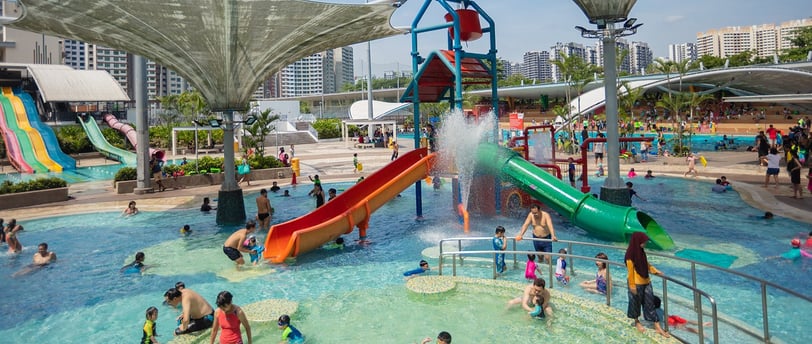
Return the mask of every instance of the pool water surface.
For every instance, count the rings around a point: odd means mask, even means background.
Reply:
[[[238,226],[224,227],[214,225],[215,215],[192,209],[142,213],[125,219],[117,213],[96,213],[26,221],[20,239],[25,248],[21,255],[0,254],[0,287],[8,297],[0,305],[4,321],[0,322],[0,337],[9,342],[122,342],[140,339],[145,308],[159,306],[158,331],[162,342],[170,339],[177,312],[161,305],[163,292],[180,280],[212,302],[220,290],[232,291],[236,304],[243,305],[271,298],[299,301],[299,311],[293,315],[294,323],[314,343],[338,343],[360,339],[411,342],[447,329],[461,342],[536,342],[539,337],[589,343],[599,338],[613,342],[627,342],[622,328],[605,330],[579,329],[590,322],[588,307],[559,301],[557,318],[550,327],[534,323],[519,310],[504,311],[505,301],[518,293],[516,289],[461,286],[443,297],[423,296],[406,291],[401,272],[415,268],[423,250],[445,238],[464,236],[451,206],[450,182],[439,193],[424,187],[424,221],[414,221],[414,190],[409,188],[372,215],[367,246],[355,242],[357,231],[345,236],[349,244],[342,250],[318,250],[301,256],[292,264],[250,268],[238,274],[220,249],[224,240]],[[812,287],[809,277],[812,262],[768,259],[789,249],[789,240],[810,227],[781,217],[770,221],[755,218],[763,212],[745,205],[735,192],[713,194],[708,183],[673,178],[635,179],[635,190],[648,201],[633,204],[656,219],[673,236],[678,248],[730,254],[736,257],[729,268],[785,286],[806,295]],[[755,327],[761,326],[759,287],[711,270],[701,270],[698,286],[712,294],[727,312]],[[800,342],[796,334],[805,332],[806,320],[812,318],[812,307],[780,294],[770,296],[772,334],[787,342]],[[269,196],[276,211],[273,224],[289,220],[313,210],[315,202],[307,196],[308,186],[290,188],[292,197]],[[610,259],[620,260],[626,245],[594,239],[559,216],[552,215],[559,239],[611,244],[618,249],[609,253]],[[491,237],[496,224],[505,226],[510,237],[519,231],[523,219],[503,217],[473,218],[471,237]],[[29,263],[38,242],[47,242],[60,258],[57,263],[24,276],[10,277]],[[690,278],[687,265],[654,257],[652,263],[667,274],[688,282]],[[142,275],[118,273],[119,268],[130,261],[136,251],[146,252],[146,264],[155,266]],[[576,261],[574,282],[594,277],[594,264]],[[276,326],[254,325],[257,340],[279,338]],[[488,266],[458,269],[459,275],[489,278]],[[524,260],[520,256],[517,270],[511,270],[501,279],[523,283]],[[625,312],[625,290],[617,288],[613,295],[613,307]],[[600,303],[601,297],[584,294],[578,287],[552,287]],[[256,213],[255,192],[245,194],[246,213]],[[178,230],[187,223],[195,232],[182,238]],[[626,273],[621,269],[611,270],[616,281],[623,281]],[[593,256],[598,249],[579,249],[575,254]],[[741,334],[726,332],[722,338],[743,338]],[[324,184],[342,190],[353,184]],[[521,242],[518,249],[530,250],[530,242]],[[691,297],[674,289],[675,296]],[[596,180],[592,187],[599,188],[601,181]],[[555,243],[554,250],[565,246]],[[261,242],[266,233],[258,233]]]

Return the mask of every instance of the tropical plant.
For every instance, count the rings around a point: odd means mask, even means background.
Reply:
[[[67,126],[63,126],[56,129],[55,133],[61,149],[65,154],[74,154],[78,153],[89,152],[93,150],[91,143],[82,127],[78,125],[69,125]]]
[[[568,86],[567,93],[567,104],[571,104],[570,97],[570,88],[574,90],[578,97],[578,103],[577,107],[578,113],[572,116],[570,111],[566,112],[570,115],[565,117],[569,123],[570,132],[574,137],[574,128],[572,124],[576,116],[580,116],[580,97],[586,85],[594,80],[594,74],[598,71],[597,67],[588,63],[581,57],[574,55],[567,55],[561,50],[558,58],[550,62],[558,67],[561,72],[563,78],[566,82]]]
[[[109,127],[105,127],[101,129],[102,134],[107,141],[112,145],[119,148],[124,149],[128,149],[132,147],[129,147],[123,134],[117,130]]]
[[[136,168],[130,167],[121,167],[117,172],[114,177],[114,181],[118,181],[135,180],[137,179],[137,172]]]
[[[273,131],[277,128],[271,124],[281,118],[278,114],[271,115],[272,109],[267,109],[254,116],[256,116],[256,121],[251,125],[246,127],[245,129],[251,136],[244,136],[245,147],[254,149],[256,154],[263,157],[265,154],[265,138]]]
[[[313,122],[312,125],[317,132],[320,139],[337,138],[341,136],[341,120],[337,118],[320,118]]]
[[[804,61],[808,58],[809,51],[812,51],[812,26],[808,26],[804,27],[800,27],[793,30],[793,35],[787,35],[792,38],[784,38],[790,41],[792,47],[783,51],[782,50],[781,60],[787,62]]]
[[[681,109],[683,109],[686,105],[686,95],[682,93],[667,93],[661,99],[657,101],[656,106],[665,109],[670,112],[672,120],[672,128],[674,128],[676,135],[671,139],[673,147],[672,152],[677,156],[682,156],[687,154],[687,149],[684,136],[685,128],[682,124],[682,120],[679,114]]]
[[[629,135],[633,134],[635,129],[634,120],[634,108],[642,97],[644,91],[641,87],[633,88],[630,85],[628,81],[623,81],[618,89],[619,99],[619,105],[618,112],[619,118],[623,119],[626,122],[631,122],[632,126],[625,126],[626,130],[623,132]]]

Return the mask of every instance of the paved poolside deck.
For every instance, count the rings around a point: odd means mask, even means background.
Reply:
[[[779,176],[780,186],[763,188],[765,169],[755,162],[755,153],[738,151],[702,152],[708,162],[708,167],[698,165],[699,175],[697,182],[708,183],[708,189],[716,178],[725,175],[746,202],[759,209],[772,212],[776,215],[812,224],[812,196],[806,191],[804,199],[793,199],[788,177],[784,172]],[[217,197],[218,186],[168,190],[164,192],[141,195],[126,194],[122,195],[115,194],[111,180],[70,185],[70,201],[3,211],[0,215],[4,218],[28,219],[66,214],[123,210],[130,200],[136,200],[141,210],[155,211],[179,208],[196,208],[201,204],[203,197]],[[296,146],[296,157],[300,158],[301,172],[298,182],[305,185],[310,184],[307,176],[318,174],[326,182],[354,181],[379,169],[390,161],[391,150],[382,148],[358,149],[340,142],[327,142]],[[633,166],[641,177],[650,168],[656,176],[668,176],[681,177],[687,168],[683,159],[652,158],[649,162],[631,164],[621,163],[622,176]],[[281,186],[290,185],[291,179],[254,181],[250,186],[243,186],[246,193],[269,187],[274,180]],[[352,153],[358,153],[359,160],[364,166],[363,173],[353,173]],[[82,166],[107,163],[102,159],[82,159]],[[400,147],[401,154],[411,148]]]

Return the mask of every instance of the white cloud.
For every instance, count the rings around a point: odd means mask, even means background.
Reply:
[[[665,19],[666,22],[671,23],[677,22],[682,20],[683,18],[684,20],[684,16],[680,15],[670,15],[672,16],[667,16]]]

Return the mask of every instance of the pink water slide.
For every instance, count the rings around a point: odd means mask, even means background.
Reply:
[[[138,144],[137,139],[136,130],[131,126],[125,123],[118,121],[114,115],[110,114],[105,114],[103,119],[110,127],[119,131],[124,134],[130,143],[137,149]],[[155,152],[159,152],[159,158],[163,159],[164,154],[163,151],[149,148],[149,153],[151,157]]]

